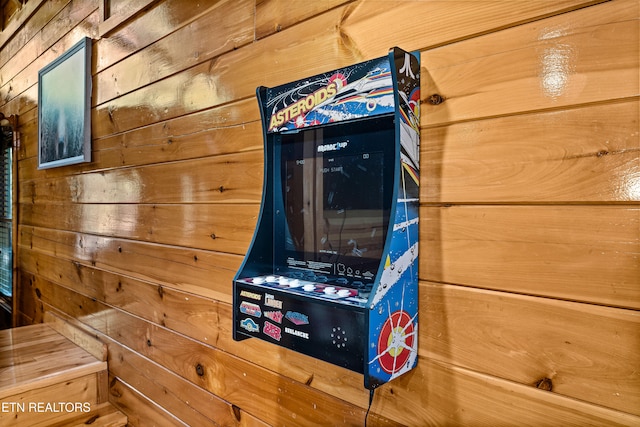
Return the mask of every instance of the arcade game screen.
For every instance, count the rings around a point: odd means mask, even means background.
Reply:
[[[325,276],[328,280],[359,287],[371,286],[381,261],[389,222],[390,204],[393,182],[388,182],[393,175],[394,155],[394,125],[392,116],[355,122],[346,131],[344,126],[324,126],[281,135],[281,178],[284,231],[280,237],[285,241],[275,246],[284,247],[283,262],[289,270]]]

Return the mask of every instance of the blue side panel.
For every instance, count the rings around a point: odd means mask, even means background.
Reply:
[[[392,234],[387,244],[386,259],[377,284],[370,297],[368,304],[370,309],[367,351],[368,361],[365,367],[365,387],[372,389],[413,369],[417,362],[418,340],[418,267],[419,209],[419,131],[420,104],[419,63],[418,56],[398,50],[392,50],[390,63],[394,64],[393,81],[397,90],[396,129],[396,143],[401,153],[396,170],[396,200]]]

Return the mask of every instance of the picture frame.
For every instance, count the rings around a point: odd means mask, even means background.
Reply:
[[[91,53],[92,39],[85,37],[56,59],[38,72],[38,169],[45,169],[91,161]]]

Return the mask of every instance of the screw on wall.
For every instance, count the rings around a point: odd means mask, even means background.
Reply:
[[[427,98],[427,102],[432,105],[438,105],[444,102],[445,100],[445,98],[439,94],[432,94]]]

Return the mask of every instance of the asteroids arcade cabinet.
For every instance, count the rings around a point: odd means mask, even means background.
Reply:
[[[394,47],[387,56],[273,88],[259,87],[257,93],[263,122],[265,167],[262,204],[253,241],[233,283],[234,339],[258,338],[364,374],[365,387],[372,389],[410,370],[416,365],[418,344],[418,219],[419,197],[419,56]]]

